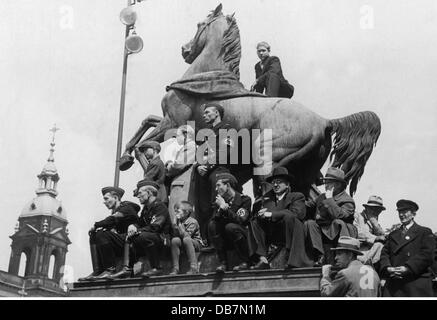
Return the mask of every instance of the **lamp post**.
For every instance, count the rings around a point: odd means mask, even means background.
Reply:
[[[143,46],[143,43],[140,37],[136,35],[134,23],[135,24],[137,16],[132,7],[137,1],[138,0],[127,0],[127,7],[122,10],[120,14],[120,20],[126,26],[125,31],[125,39],[123,61],[122,81],[121,90],[118,133],[116,158],[114,182],[114,186],[119,187],[119,177],[120,173],[119,164],[121,152],[123,133],[124,116],[125,104],[126,88],[127,66],[128,58],[129,54],[140,52]],[[130,35],[130,30],[134,30],[132,35]]]

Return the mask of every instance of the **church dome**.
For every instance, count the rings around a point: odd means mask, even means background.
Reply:
[[[65,209],[60,201],[55,198],[49,194],[41,194],[35,198],[31,201],[27,203],[20,214],[20,218],[24,217],[39,216],[43,215],[46,216],[51,216],[59,218],[67,221],[67,215]]]

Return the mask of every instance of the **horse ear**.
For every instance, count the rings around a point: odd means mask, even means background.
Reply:
[[[216,8],[214,11],[214,14],[213,15],[215,16],[221,13],[222,9],[222,4],[220,3]]]

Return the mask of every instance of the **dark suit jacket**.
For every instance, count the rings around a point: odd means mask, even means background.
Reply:
[[[305,248],[305,241],[303,223],[306,213],[305,198],[303,194],[299,192],[287,192],[281,200],[277,201],[275,195],[271,191],[261,202],[261,207],[265,208],[272,213],[271,219],[261,219],[257,218],[251,225],[249,241],[249,248],[251,254],[256,253],[261,254],[256,249],[262,247],[266,248],[269,244],[274,244],[289,249],[288,258],[286,254],[286,264],[295,267],[308,267],[313,265],[313,261],[308,258]],[[260,233],[260,229],[264,231],[265,236]],[[260,208],[259,202],[255,207]],[[256,215],[260,209],[253,213]]]
[[[227,203],[230,205],[228,210],[223,210],[219,208],[215,205],[214,208],[214,215],[213,215],[215,219],[224,219],[228,223],[236,223],[242,225],[246,225],[248,221],[250,215],[251,209],[251,199],[247,196],[236,192],[233,200],[231,203]]]
[[[410,271],[408,276],[404,279],[388,279],[384,291],[384,296],[432,296],[431,274],[430,269],[433,263],[435,246],[435,240],[431,230],[414,223],[404,236],[400,228],[390,233],[381,254],[380,265],[381,271],[383,276],[387,276],[387,267],[393,267],[406,266]]]
[[[297,217],[299,220],[303,221],[306,215],[305,197],[302,193],[296,192],[288,192],[280,201],[276,201],[275,195],[273,193],[269,193],[269,196],[264,199],[262,206],[272,212],[272,221],[275,222],[283,219],[286,215],[291,214]]]
[[[269,56],[263,64],[263,68],[261,68],[261,60],[255,66],[255,72],[257,81],[257,85],[255,87],[255,91],[262,93],[265,87],[266,79],[269,73],[273,73],[277,75],[280,81],[281,87],[279,91],[279,96],[282,97],[292,98],[294,91],[294,87],[287,81],[283,75],[280,61],[278,57],[274,56]]]
[[[170,230],[170,223],[169,212],[166,206],[163,202],[158,199],[156,199],[153,203],[144,205],[140,215],[138,226],[140,231],[145,231],[154,233],[165,234],[169,234]]]

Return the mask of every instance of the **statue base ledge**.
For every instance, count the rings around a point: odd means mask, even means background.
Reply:
[[[280,269],[258,270],[251,270],[236,272],[227,272],[222,274],[210,273],[204,273],[193,275],[186,275],[182,274],[173,276],[166,275],[153,277],[147,279],[137,278],[122,279],[110,281],[106,280],[87,282],[75,282],[69,293],[69,297],[183,297],[228,296],[241,297],[258,296],[262,297],[281,296],[299,297],[320,296],[319,286],[321,275],[321,268],[298,268],[289,270]]]

